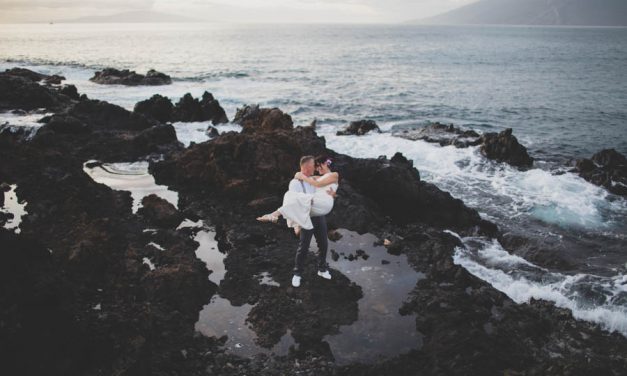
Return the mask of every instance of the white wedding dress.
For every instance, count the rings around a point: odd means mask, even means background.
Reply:
[[[313,229],[313,225],[311,221],[311,216],[322,216],[328,214],[332,210],[334,203],[334,198],[326,192],[330,189],[337,191],[338,183],[332,183],[325,186],[315,188],[315,193],[307,193],[292,191],[287,191],[284,196],[283,204],[278,210],[287,221],[288,227],[292,227],[299,226],[304,229]]]

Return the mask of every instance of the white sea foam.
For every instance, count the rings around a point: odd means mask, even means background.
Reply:
[[[206,141],[210,139],[206,132],[207,128],[212,125],[210,121],[205,122],[177,122],[173,123],[177,136],[178,140],[188,147],[192,142],[199,143]],[[225,124],[214,125],[220,134],[227,132],[233,131],[237,132],[241,131],[241,126],[233,123],[229,123]]]
[[[531,298],[553,301],[558,307],[569,309],[575,318],[597,323],[606,330],[619,332],[627,337],[627,307],[618,300],[627,292],[627,276],[623,274],[607,277],[584,274],[567,275],[546,270],[504,250],[496,240],[491,241],[477,238],[464,238],[465,247],[457,247],[453,257],[454,263],[462,266],[474,275],[486,281],[518,303],[529,302]],[[478,249],[470,243],[480,244]]]
[[[582,227],[601,230],[611,228],[615,223],[612,217],[625,218],[627,214],[627,203],[624,199],[607,200],[608,193],[602,188],[598,187],[571,173],[556,175],[538,168],[522,171],[505,164],[488,160],[480,154],[477,147],[459,149],[452,146],[441,147],[437,144],[420,141],[412,141],[396,137],[386,133],[361,136],[334,136],[335,127],[321,126],[318,132],[326,137],[328,148],[357,157],[375,158],[382,155],[389,157],[400,151],[408,158],[412,160],[424,179],[449,192],[454,196],[463,199],[465,203],[482,211],[487,211],[490,216],[497,214],[502,218],[510,218],[522,215],[527,215],[539,220],[564,227]]]
[[[0,112],[0,129],[7,129],[13,132],[23,129],[26,130],[29,139],[34,136],[39,128],[45,124],[38,122],[41,118],[53,114],[44,111],[44,108],[39,110],[22,114],[21,113],[5,112]]]

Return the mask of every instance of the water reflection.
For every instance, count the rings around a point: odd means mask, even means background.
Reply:
[[[0,212],[5,213],[11,215],[11,217],[7,219],[6,223],[4,224],[4,228],[9,230],[13,230],[14,232],[19,234],[21,231],[20,226],[23,216],[27,214],[25,207],[27,203],[19,200],[16,193],[17,185],[10,185],[9,191],[3,193],[4,195],[4,201],[3,205],[0,209]]]
[[[375,246],[376,237],[370,234],[362,235],[345,230],[339,230],[343,238],[329,244],[339,257],[330,263],[334,277],[331,281],[308,281],[298,289],[293,289],[290,285],[276,282],[269,271],[261,271],[253,275],[260,291],[250,292],[234,288],[226,274],[240,272],[235,270],[225,270],[224,261],[227,256],[219,251],[214,231],[204,227],[195,232],[194,239],[200,244],[196,253],[212,272],[209,278],[219,285],[218,293],[200,312],[196,330],[208,336],[228,336],[225,346],[228,352],[247,357],[260,353],[284,355],[291,351],[304,351],[310,349],[333,356],[339,364],[354,362],[374,362],[379,358],[401,354],[420,347],[422,343],[422,335],[416,331],[415,316],[402,316],[397,312],[410,291],[424,275],[413,270],[408,264],[405,255],[396,256],[389,254],[384,246]],[[249,293],[257,297],[253,305],[242,301],[242,293]],[[352,255],[362,255],[356,260]]]
[[[178,206],[178,193],[174,191],[169,190],[167,186],[157,185],[154,178],[148,171],[148,162],[143,161],[130,163],[101,163],[94,161],[89,161],[84,164],[83,169],[95,182],[104,184],[115,190],[122,190],[130,192],[133,200],[132,211],[135,214],[141,205],[141,201],[146,195],[155,194],[171,203],[176,207]]]
[[[325,337],[338,363],[363,362],[376,362],[377,358],[405,353],[422,345],[422,335],[416,331],[415,315],[401,316],[398,311],[410,292],[419,280],[425,277],[423,273],[417,272],[410,267],[404,254],[397,256],[387,253],[386,247],[373,245],[378,240],[374,235],[368,234],[361,235],[347,230],[338,230],[342,237],[339,241],[330,243],[330,248],[335,250],[339,256],[337,261],[331,261],[330,266],[344,274],[363,289],[363,298],[359,300],[359,319],[351,325],[340,328],[340,334]]]

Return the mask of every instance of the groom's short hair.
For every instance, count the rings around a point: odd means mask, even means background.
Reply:
[[[315,160],[314,156],[310,155],[306,155],[306,156],[301,157],[300,162],[300,166],[302,166],[308,162],[310,161],[314,161]]]

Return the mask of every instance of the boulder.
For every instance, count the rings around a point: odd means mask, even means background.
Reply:
[[[175,129],[171,124],[160,124],[144,130],[137,134],[132,140],[132,144],[140,153],[142,152],[146,154],[157,152],[161,150],[165,151],[169,149],[172,144],[177,144],[178,141]]]
[[[174,109],[174,106],[169,98],[156,94],[150,98],[146,100],[138,102],[134,107],[134,112],[139,113],[150,116],[157,120],[161,122],[165,122],[172,121]]]
[[[40,130],[40,132],[44,132],[51,131],[57,133],[73,134],[89,132],[91,130],[87,124],[75,117],[71,115],[59,115],[55,114],[44,118],[39,121],[46,123]]]
[[[154,120],[143,115],[131,112],[119,106],[104,101],[87,99],[78,102],[67,110],[66,113],[79,119],[96,129],[107,130],[125,130],[140,131],[157,124]]]
[[[24,77],[20,75],[12,75],[6,72],[0,73],[0,111],[18,109],[29,111],[41,108],[56,111],[64,108],[71,104],[71,99],[65,95],[62,94],[54,88],[41,85],[29,77]]]
[[[378,126],[375,121],[371,120],[360,120],[358,121],[353,121],[343,130],[339,131],[336,133],[338,136],[347,135],[355,135],[359,136],[364,135],[371,131],[376,131],[379,133],[381,132]]]
[[[205,133],[208,137],[213,138],[218,136],[219,135],[219,131],[214,127],[213,126],[209,126],[206,130]]]
[[[512,135],[512,129],[509,128],[499,133],[492,132],[483,134],[481,137],[482,144],[480,150],[483,155],[490,159],[496,160],[500,162],[505,162],[513,166],[527,168],[532,166],[533,162],[533,158],[529,156],[525,147],[519,143],[516,137]]]
[[[146,86],[167,85],[172,83],[171,77],[165,74],[152,69],[147,72],[146,75],[139,74],[134,71],[126,70],[120,70],[113,68],[105,68],[104,70],[95,72],[94,76],[89,80],[99,84],[111,85],[114,84],[130,86]]]
[[[302,129],[294,132],[279,131],[275,132],[243,133],[227,132],[209,142],[192,145],[172,159],[152,165],[156,178],[160,177],[177,186],[195,189],[210,189],[216,193],[239,199],[249,200],[266,197],[272,194],[282,194],[296,171],[301,156],[307,154],[320,154],[324,149],[324,140],[318,137],[313,131]]]
[[[593,155],[591,159],[581,159],[576,162],[576,166],[573,171],[577,173],[586,180],[594,184],[605,188],[612,193],[623,196],[627,196],[627,158],[623,155],[614,149],[605,149]]]
[[[201,99],[196,99],[189,93],[185,94],[176,105],[173,112],[171,121],[188,122],[197,122],[210,121],[214,124],[228,123],[228,118],[224,110],[210,92],[205,91],[203,94]]]
[[[242,126],[242,133],[259,132],[267,132],[277,130],[291,130],[294,126],[293,121],[290,115],[283,113],[279,108],[260,108],[259,105],[248,105],[237,110],[233,122]]]
[[[150,194],[142,199],[142,207],[139,208],[138,215],[142,216],[151,224],[155,226],[167,228],[175,228],[183,221],[183,216],[171,203],[160,197],[154,194]]]
[[[75,85],[68,84],[70,85],[63,85],[63,86],[59,88],[59,93],[64,95],[70,98],[75,100],[79,100],[80,96],[77,89]]]

